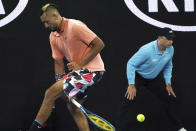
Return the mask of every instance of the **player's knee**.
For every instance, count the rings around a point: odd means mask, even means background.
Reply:
[[[45,91],[45,97],[49,99],[55,99],[55,100],[60,97],[63,90],[63,81],[58,81]]]
[[[58,92],[55,92],[55,90],[50,88],[46,90],[45,93],[45,99],[50,100],[56,100],[58,97]]]

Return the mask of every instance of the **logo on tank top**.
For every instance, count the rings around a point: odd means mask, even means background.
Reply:
[[[12,21],[20,15],[23,11],[27,5],[28,1],[29,0],[15,0],[9,1],[11,0],[7,1],[9,0],[0,0],[0,27],[4,26]]]
[[[171,28],[176,31],[189,32],[191,32],[196,31],[195,16],[196,14],[195,9],[194,5],[195,6],[194,0],[181,0],[177,1],[173,0],[123,0],[125,1],[125,3],[131,12],[143,21],[154,26],[159,27],[167,27]]]

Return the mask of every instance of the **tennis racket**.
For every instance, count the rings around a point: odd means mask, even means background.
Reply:
[[[72,103],[76,106],[81,109],[81,110],[89,120],[89,121],[99,128],[106,131],[115,131],[115,127],[110,123],[103,118],[91,112],[86,109],[74,99],[71,99]]]

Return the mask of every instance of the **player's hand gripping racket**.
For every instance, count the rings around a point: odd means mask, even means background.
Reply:
[[[104,130],[107,131],[115,131],[115,127],[103,118],[95,114],[94,114],[86,109],[74,99],[71,99],[72,103],[77,106],[77,107],[81,109],[81,110],[85,115],[93,124],[99,128]]]

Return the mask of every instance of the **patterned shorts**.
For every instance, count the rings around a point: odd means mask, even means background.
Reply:
[[[104,73],[104,71],[101,71],[91,72],[87,69],[83,69],[73,72],[68,73],[68,74],[61,78],[61,80],[64,80],[64,84],[63,86],[65,94],[69,97],[69,99],[78,94],[84,94],[86,91],[87,87],[99,82],[101,79]]]

